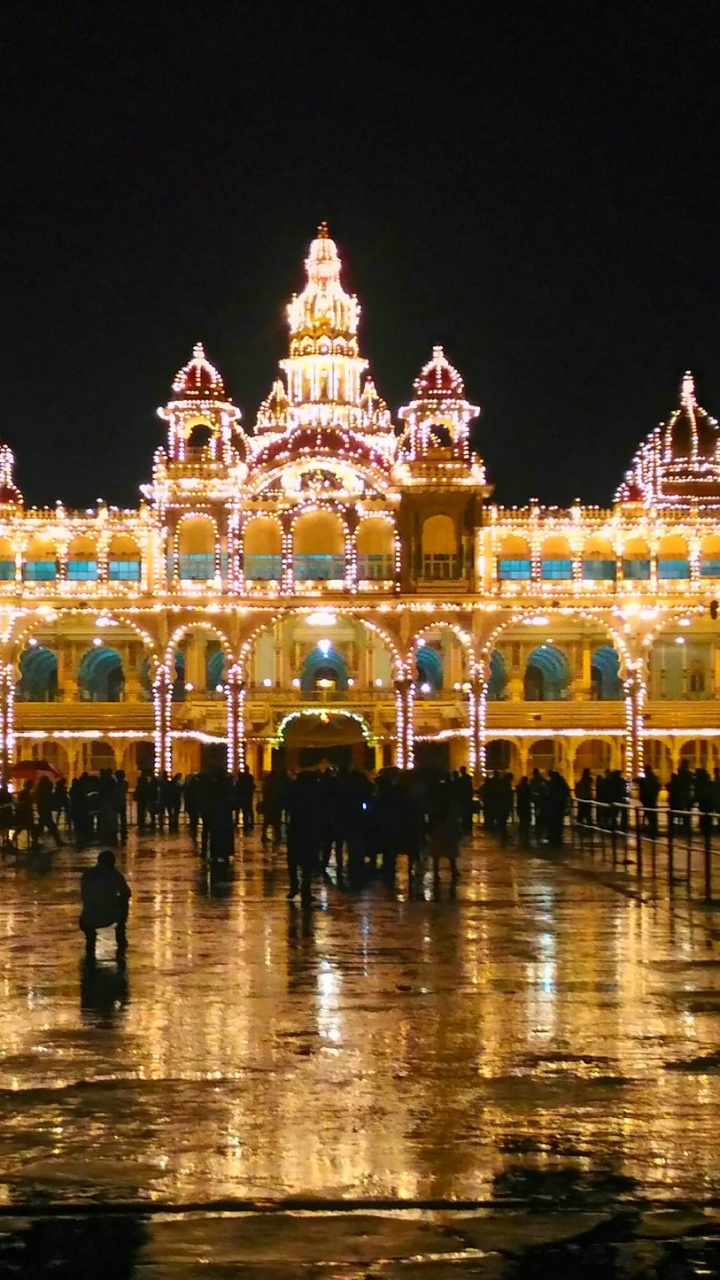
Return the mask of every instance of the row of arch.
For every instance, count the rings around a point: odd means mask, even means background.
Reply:
[[[642,537],[626,538],[619,554],[610,539],[594,535],[585,541],[580,555],[573,551],[569,538],[558,536],[549,537],[542,542],[538,555],[534,558],[529,540],[519,535],[510,535],[502,539],[497,548],[497,573],[500,580],[527,580],[536,576],[548,580],[571,580],[574,575],[574,565],[578,564],[580,577],[586,580],[615,580],[620,562],[623,578],[633,580],[650,579],[653,562],[659,579],[689,579],[692,574],[692,559],[688,540],[680,534],[669,534],[660,538],[654,548]],[[698,564],[699,576],[720,577],[720,535],[708,535],[701,540]]]

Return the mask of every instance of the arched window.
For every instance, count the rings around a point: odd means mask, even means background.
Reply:
[[[720,578],[720,535],[709,535],[703,539],[701,546],[700,561],[700,577]]]
[[[663,580],[681,580],[690,578],[690,565],[687,541],[679,535],[670,535],[660,540],[658,551],[658,579]]]
[[[295,524],[293,540],[293,561],[295,578],[299,581],[343,581],[345,572],[345,541],[343,525],[339,517],[332,512],[320,510],[309,512],[300,516]]]
[[[31,539],[27,548],[24,563],[24,577],[27,582],[55,582],[58,576],[58,552],[54,542],[36,536]]]
[[[82,536],[72,540],[68,548],[67,557],[67,581],[92,582],[97,580],[98,573],[96,544],[91,537]]]
[[[209,581],[215,576],[216,529],[214,522],[209,516],[200,515],[181,520],[178,531],[178,542],[180,579],[186,581]]]
[[[33,702],[54,702],[58,692],[58,664],[56,654],[44,645],[37,644],[28,646],[23,652],[19,660],[20,678],[16,687],[16,696],[20,701]]]
[[[206,685],[208,690],[215,691],[223,684],[225,677],[226,655],[219,643],[217,645],[209,644],[206,651]]]
[[[127,535],[121,534],[111,537],[108,553],[108,577],[110,581],[126,581],[135,582],[140,580],[140,571],[141,567],[140,552],[137,544],[133,538]]]
[[[612,544],[609,540],[597,537],[593,537],[588,539],[583,548],[582,569],[583,579],[587,581],[616,581],[616,558]]]
[[[490,669],[487,695],[489,700],[494,701],[501,700],[506,696],[507,674],[503,655],[497,650],[493,650],[490,657]]]
[[[620,659],[617,652],[612,645],[602,645],[594,652],[591,659],[591,675],[593,696],[598,700],[619,700],[622,696],[622,684],[619,674]]]
[[[346,690],[348,686],[348,674],[345,659],[328,641],[320,640],[316,648],[310,651],[304,660],[301,675],[301,689],[307,692],[315,690],[323,691]]]
[[[189,454],[193,452],[198,453],[204,449],[209,445],[213,435],[211,427],[205,423],[198,423],[192,427],[187,439],[187,453]]]
[[[361,521],[357,531],[357,540],[358,576],[361,581],[375,580],[392,581],[394,577],[394,527],[390,521],[379,518],[368,518]]]
[[[85,653],[78,668],[78,682],[81,698],[86,701],[101,702],[119,702],[124,689],[125,681],[122,659],[116,650],[101,644]]]
[[[548,538],[543,544],[541,551],[541,575],[544,580],[572,580],[572,554],[568,540],[561,537]]]
[[[623,579],[632,581],[649,580],[650,576],[650,552],[647,542],[641,538],[630,538],[625,544],[623,550]]]
[[[279,524],[274,519],[259,517],[248,522],[245,528],[243,538],[243,564],[246,581],[280,581],[282,576],[282,534]]]
[[[15,575],[15,556],[12,545],[8,539],[4,538],[0,540],[0,582],[14,581]]]
[[[529,544],[525,539],[516,536],[505,537],[500,546],[498,558],[498,576],[500,580],[530,580],[532,571],[531,549]]]
[[[424,644],[417,648],[415,656],[417,679],[417,684],[423,692],[437,692],[443,688],[443,660],[440,651],[432,645]]]
[[[458,578],[460,569],[457,533],[453,520],[448,515],[438,514],[425,519],[422,528],[422,556],[423,578],[437,580]]]
[[[534,650],[528,658],[525,676],[525,699],[529,701],[555,701],[564,699],[570,676],[569,664],[564,654],[552,645],[544,644]]]

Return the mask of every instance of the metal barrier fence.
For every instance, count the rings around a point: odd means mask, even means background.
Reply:
[[[593,853],[597,850],[604,856],[610,853],[613,867],[634,865],[638,876],[643,876],[648,857],[653,878],[658,874],[658,854],[665,856],[667,878],[671,888],[677,881],[678,873],[684,870],[683,878],[690,887],[696,865],[700,861],[705,901],[712,901],[713,873],[713,854],[720,849],[720,814],[695,807],[691,809],[649,808],[637,803],[612,803],[573,799],[570,818],[574,844]]]

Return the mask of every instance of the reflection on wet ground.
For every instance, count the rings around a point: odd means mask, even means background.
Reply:
[[[205,873],[186,839],[134,842],[122,862],[134,891],[127,964],[118,967],[112,939],[100,939],[96,966],[85,964],[77,928],[79,871],[95,856],[62,851],[48,864],[8,860],[0,868],[0,1208],[0,1266],[43,1268],[43,1257],[61,1258],[65,1232],[75,1277],[84,1274],[77,1260],[104,1238],[112,1265],[86,1274],[151,1277],[194,1274],[194,1266],[247,1267],[249,1275],[282,1274],[284,1264],[342,1266],[337,1275],[394,1275],[392,1258],[411,1258],[434,1274],[545,1275],[543,1257],[572,1248],[605,1276],[634,1274],[701,1275],[717,1238],[716,1116],[720,1092],[720,958],[712,913],[672,906],[664,895],[624,893],[574,865],[509,851],[479,839],[465,853],[456,897],[445,880],[436,896],[430,879],[413,899],[400,879],[396,894],[376,883],[357,896],[324,882],[311,914],[287,902],[282,854],[264,853],[254,839],[241,846],[231,871]],[[362,1203],[365,1217],[336,1212],[331,1219],[293,1215],[213,1216],[212,1210],[289,1198],[342,1210]],[[413,1220],[367,1214],[399,1200],[419,1205]],[[526,1252],[511,1258],[513,1233]],[[178,1206],[208,1211],[179,1217]],[[583,1244],[552,1244],[579,1235]],[[636,1269],[648,1257],[656,1272]],[[466,1201],[461,1217],[447,1208]],[[485,1217],[468,1216],[478,1202]]]

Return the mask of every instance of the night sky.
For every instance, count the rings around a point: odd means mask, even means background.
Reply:
[[[685,367],[696,373],[700,403],[720,417],[719,274],[717,192],[719,81],[717,4],[607,3],[343,4],[172,2],[136,5],[6,0],[0,11],[3,149],[0,252],[0,433],[16,451],[19,483],[28,503],[135,504],[163,433],[154,409],[167,400],[172,376],[201,338],[250,427],[286,350],[285,302],[303,283],[302,260],[318,222],[326,218],[346,264],[345,282],[362,301],[361,341],[380,391],[395,413],[437,341],[463,373],[469,398],[484,407],[478,440],[498,502],[609,502],[640,439],[674,407]]]

